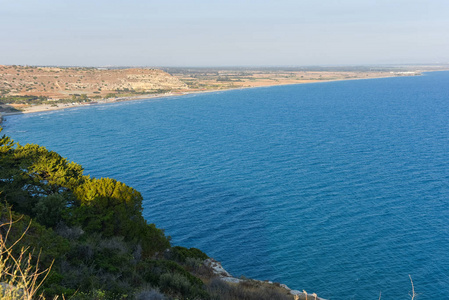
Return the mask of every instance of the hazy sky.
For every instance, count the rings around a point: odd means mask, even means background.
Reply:
[[[388,64],[419,63],[449,63],[449,0],[251,0],[129,0],[125,1],[105,0],[0,0],[0,64],[40,65],[129,66],[269,66]]]

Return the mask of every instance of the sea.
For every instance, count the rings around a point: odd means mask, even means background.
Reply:
[[[112,177],[142,192],[145,219],[166,231],[174,245],[199,248],[218,261],[233,275],[282,283],[293,289],[306,291],[327,299],[381,299],[410,299],[413,284],[417,298],[449,299],[449,72],[430,72],[419,76],[328,82],[246,89],[124,102],[6,117],[3,132],[21,144],[36,143],[82,165],[94,177]]]

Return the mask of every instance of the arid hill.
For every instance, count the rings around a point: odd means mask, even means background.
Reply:
[[[118,91],[131,91],[149,93],[171,90],[182,90],[187,88],[187,85],[178,79],[161,70],[140,68],[126,69],[77,68],[41,67],[13,66],[0,66],[0,96],[25,95],[43,96],[54,99],[60,99],[69,98],[74,94],[85,94],[89,97],[96,96],[103,96]]]
[[[167,95],[167,91],[175,94],[252,87],[307,83],[325,81],[420,75],[422,71],[432,71],[449,70],[449,65],[386,67],[324,67],[268,68],[168,68],[164,70],[145,68],[110,68],[52,67],[4,66],[0,65],[0,98],[4,99],[3,104],[14,104],[29,105],[33,103],[26,99],[11,99],[15,96],[27,96],[40,97],[53,103],[53,100],[64,99],[61,101],[84,102],[88,100],[104,100],[110,98],[140,97],[153,95]]]

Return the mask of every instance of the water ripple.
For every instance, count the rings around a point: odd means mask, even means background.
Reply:
[[[449,299],[449,197],[449,110],[447,89],[449,72],[440,72],[423,76],[278,87],[236,91],[143,101],[20,116],[9,116],[4,131],[22,144],[29,142],[42,144],[83,165],[95,177],[114,177],[142,191],[145,218],[166,230],[176,244],[200,248],[219,261],[233,274],[282,282],[292,287],[315,292],[326,299],[369,299],[376,298],[380,291],[389,299],[406,297],[410,287],[408,275],[412,275],[418,294],[432,294],[435,299]]]

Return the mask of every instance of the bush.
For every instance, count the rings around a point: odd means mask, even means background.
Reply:
[[[161,260],[148,260],[140,263],[137,270],[143,276],[144,280],[150,283],[151,285],[160,287],[162,292],[166,292],[174,295],[192,298],[208,299],[209,297],[207,293],[204,289],[204,283],[198,278],[189,273],[189,272],[180,265],[173,261]]]
[[[175,260],[182,263],[186,263],[187,259],[189,258],[194,259],[198,259],[203,261],[209,258],[207,255],[200,250],[196,248],[192,248],[188,249],[184,247],[176,246],[172,247],[168,253],[168,257],[171,259]]]
[[[152,289],[145,289],[141,291],[140,290],[137,294],[136,292],[135,299],[138,300],[164,300],[165,298],[163,294],[162,295],[159,291]]]
[[[166,273],[162,275],[161,274],[159,282],[159,286],[163,292],[183,295],[187,295],[190,294],[191,284],[188,279],[178,273]]]

